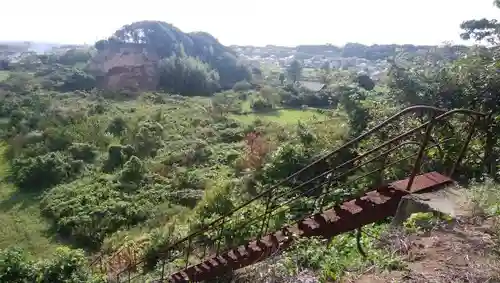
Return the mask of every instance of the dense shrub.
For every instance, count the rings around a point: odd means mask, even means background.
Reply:
[[[64,81],[60,88],[61,91],[67,91],[84,90],[88,91],[96,87],[96,78],[90,74],[89,74],[82,70],[77,69],[73,69],[66,74],[65,73]]]
[[[210,103],[211,109],[214,114],[225,115],[229,113],[237,113],[241,111],[242,101],[247,98],[242,99],[240,94],[230,91],[225,92],[217,93],[211,99]],[[242,93],[243,95],[246,93]]]
[[[366,90],[373,90],[375,86],[375,85],[374,81],[367,75],[366,74],[362,74],[358,76],[357,75],[356,81],[359,85],[361,87],[365,89]]]
[[[177,169],[174,176],[175,176],[172,182],[172,186],[177,189],[188,189],[201,190],[205,189],[207,179],[204,175],[202,171],[194,170],[190,170],[183,167]]]
[[[63,54],[58,57],[58,61],[61,65],[62,64],[70,66],[73,66],[78,63],[87,63],[90,59],[92,55],[89,49],[70,49]]]
[[[89,270],[87,260],[82,250],[74,250],[64,247],[58,248],[50,260],[41,260],[37,262],[28,259],[28,254],[16,247],[14,247],[4,250],[0,250],[0,282],[19,283],[105,283],[104,277],[96,275]]]
[[[43,133],[45,146],[49,151],[63,151],[69,148],[73,142],[73,138],[67,128],[59,126],[60,127],[52,127],[45,129]]]
[[[69,151],[72,157],[76,160],[81,160],[88,163],[92,163],[95,159],[97,155],[96,147],[92,145],[84,143],[74,143],[72,144],[74,145],[70,146]]]
[[[37,271],[33,261],[28,260],[27,255],[20,249],[16,247],[14,247],[4,250],[0,250],[0,282],[25,283],[32,282],[36,282],[37,275]]]
[[[109,180],[103,179],[88,178],[53,188],[44,197],[41,204],[42,213],[54,221],[55,230],[64,236],[71,238],[80,245],[93,248],[98,247],[106,236],[124,227],[131,226],[145,220],[154,210],[155,205],[163,200],[157,193],[144,187],[142,193],[137,194],[127,191],[122,191],[123,186],[116,184]]]
[[[227,143],[239,142],[239,141],[243,140],[244,135],[244,131],[240,128],[229,128],[222,130],[220,133],[220,138],[222,142]]]
[[[36,81],[32,75],[26,73],[22,73],[18,72],[19,73],[11,73],[7,79],[0,83],[0,89],[2,89],[23,95],[29,94],[39,89],[41,85]]]
[[[53,283],[57,282],[66,283],[103,283],[105,282],[104,278],[92,275],[95,274],[88,269],[88,261],[82,250],[72,250],[68,248],[58,248],[55,253],[52,259],[45,262],[41,265],[40,271],[39,282],[44,283]]]
[[[242,91],[247,91],[252,89],[252,86],[248,81],[244,80],[245,81],[240,81],[235,84],[234,85],[232,89],[234,90],[232,91],[244,92]]]
[[[145,270],[149,271],[153,270],[157,265],[160,260],[160,253],[180,239],[184,236],[183,231],[176,226],[171,224],[167,224],[167,225],[163,227],[157,228],[148,233],[148,244],[145,249],[145,253],[144,257],[145,261]]]
[[[121,184],[129,187],[132,186],[137,189],[145,175],[146,171],[143,164],[140,159],[133,155],[124,165],[123,169],[119,172],[119,179],[118,179]]]
[[[147,121],[140,124],[138,131],[134,138],[134,143],[137,154],[140,157],[155,157],[158,151],[164,144],[163,140],[164,132],[163,126],[160,123]]]
[[[127,123],[124,118],[120,117],[115,117],[110,123],[107,128],[106,131],[116,136],[120,136],[124,134],[127,130],[128,126],[127,127]]]
[[[221,177],[217,177],[215,181],[211,184],[200,201],[195,208],[193,217],[190,223],[190,230],[194,231],[210,223],[219,217],[233,210],[237,201],[242,196],[236,196],[236,191],[239,184],[236,180],[231,180]],[[248,221],[256,218],[264,212],[265,206],[259,202],[254,202],[235,214],[230,221],[225,223],[222,235],[217,230],[212,230],[200,237],[200,240],[206,240],[210,242],[209,238],[213,239],[217,237],[222,236],[222,243],[224,246],[241,244],[252,237],[254,237],[259,233],[260,225],[254,225],[258,222],[249,225]],[[283,213],[278,213],[272,217],[269,223],[269,228],[274,229],[281,226],[284,220]]]
[[[70,91],[75,91],[79,90],[84,91],[89,91],[96,87],[96,78],[82,69],[74,67],[65,66],[58,64],[52,65],[45,65],[36,69],[35,77],[40,83],[43,88],[51,90],[56,90],[65,92]]]
[[[277,149],[270,157],[270,161],[266,163],[262,171],[262,182],[271,184],[277,181],[286,178],[290,174],[297,171],[309,163],[313,153],[305,146],[301,144],[285,144]]]
[[[200,225],[204,223],[204,224],[208,224],[213,217],[214,219],[225,214],[229,212],[234,208],[234,204],[231,198],[231,183],[226,179],[220,178],[211,184],[211,185],[205,193],[202,199],[195,209],[196,219]]]
[[[80,170],[81,169],[79,164],[75,162],[71,162],[67,157],[59,153],[48,153],[48,154],[40,156],[28,158],[19,158],[12,161],[11,177],[14,183],[24,190],[42,190],[73,179]]]
[[[181,205],[186,207],[193,208],[195,207],[198,202],[202,199],[203,195],[203,190],[189,189],[180,189],[182,190],[177,190],[168,194],[168,200],[172,203]]]
[[[120,167],[124,165],[126,161],[128,161],[135,151],[133,147],[129,145],[121,146],[123,145],[111,145],[108,149],[108,156],[104,164],[103,169],[104,172],[109,173]]]
[[[281,101],[282,105],[293,108],[301,108],[304,104],[310,107],[321,108],[334,107],[338,104],[338,99],[333,95],[329,93],[324,91],[318,92],[306,92],[308,91],[296,92],[282,91],[280,93]]]
[[[265,112],[269,111],[273,109],[273,106],[271,102],[267,100],[262,98],[258,98],[253,101],[251,105],[252,109],[257,112]]]

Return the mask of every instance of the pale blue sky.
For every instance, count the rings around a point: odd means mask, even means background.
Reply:
[[[500,12],[493,7],[492,0],[307,0],[246,0],[165,0],[161,1],[145,0],[86,0],[82,1],[56,0],[1,0],[0,40],[30,40],[65,43],[92,43],[99,39],[107,37],[120,26],[139,20],[160,20],[168,22],[187,32],[192,31],[206,31],[218,38],[223,44],[282,45],[317,44],[332,43],[340,46],[348,42],[358,42],[367,44],[380,43],[398,43],[437,44],[447,41],[459,42],[459,24],[464,20],[483,17],[495,18]]]

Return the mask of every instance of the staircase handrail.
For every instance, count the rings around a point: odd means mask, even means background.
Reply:
[[[220,217],[194,232],[193,232],[163,249],[165,251],[173,250],[177,246],[198,236],[210,230],[219,223],[223,221],[245,207],[271,193],[277,188],[296,177],[303,172],[322,161],[359,142],[365,138],[376,132],[402,116],[419,111],[429,111],[435,114],[441,114],[430,119],[430,120],[394,138],[342,164],[298,185],[300,187],[343,167],[348,164],[358,160],[412,134],[422,129],[427,128],[428,133],[435,122],[443,119],[454,114],[466,114],[470,116],[475,116],[475,121],[487,115],[477,111],[466,109],[454,109],[449,111],[431,106],[419,105],[410,107],[404,109],[357,137],[353,139],[334,150],[320,157],[316,160],[277,183],[273,185],[268,189],[259,194]],[[117,274],[119,275],[144,262],[144,258],[132,265],[131,264]],[[427,147],[427,144],[421,148],[421,151]],[[396,148],[390,151],[391,152],[397,149]],[[159,254],[164,255],[164,253]]]

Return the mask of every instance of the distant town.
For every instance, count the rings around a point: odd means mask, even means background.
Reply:
[[[385,74],[389,67],[389,60],[398,54],[406,52],[421,55],[429,53],[433,55],[440,54],[445,58],[455,57],[463,51],[467,50],[467,46],[453,45],[434,46],[402,45],[376,45],[368,46],[356,43],[349,43],[342,47],[338,47],[330,44],[320,45],[304,45],[292,47],[270,45],[264,46],[243,46],[233,45],[228,47],[233,50],[240,59],[255,67],[263,69],[270,69],[273,73],[282,72],[294,60],[299,60],[305,69],[318,69],[327,67],[333,70],[344,70],[352,72],[368,74],[372,79],[376,80]],[[70,49],[87,48],[91,45],[71,45],[23,41],[25,42],[0,42],[0,58],[7,58],[11,61],[16,61],[26,53],[65,52]]]

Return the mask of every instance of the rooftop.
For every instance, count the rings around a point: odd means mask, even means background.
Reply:
[[[298,81],[299,85],[311,91],[315,91],[316,92],[322,90],[325,86],[325,84],[319,82],[307,81]]]

